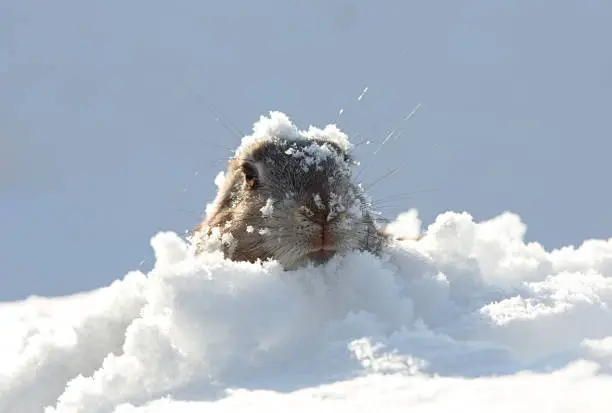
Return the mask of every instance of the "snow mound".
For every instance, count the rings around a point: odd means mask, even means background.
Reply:
[[[448,212],[439,216],[420,241],[402,241],[388,247],[383,258],[356,252],[336,257],[325,266],[285,272],[274,262],[258,264],[226,261],[217,251],[194,257],[188,244],[175,233],[160,233],[151,240],[157,262],[149,274],[133,272],[108,287],[81,297],[1,305],[0,319],[5,335],[0,352],[0,412],[114,412],[121,413],[279,410],[304,411],[350,409],[354,411],[455,411],[458,405],[472,411],[529,411],[607,412],[612,399],[612,240],[589,240],[580,245],[547,252],[538,243],[524,243],[525,226],[517,215],[506,213],[484,222],[475,222],[469,214]],[[414,232],[420,225],[416,211],[409,211],[393,224],[394,232]]]

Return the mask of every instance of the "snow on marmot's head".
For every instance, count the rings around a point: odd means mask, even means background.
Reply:
[[[353,164],[350,154],[351,145],[347,136],[332,124],[322,129],[311,127],[306,131],[299,131],[284,113],[271,112],[269,118],[262,117],[254,126],[252,135],[245,137],[229,162],[225,177],[212,207],[196,233],[197,241],[212,239],[220,240],[226,257],[237,261],[276,260],[287,269],[293,269],[309,262],[324,263],[337,253],[353,250],[365,250],[378,254],[385,237],[377,230],[362,189],[352,179],[351,169]]]

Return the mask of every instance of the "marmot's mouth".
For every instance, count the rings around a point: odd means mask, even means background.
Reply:
[[[337,251],[333,250],[320,249],[311,252],[307,255],[309,259],[315,262],[319,263],[323,263],[329,260],[336,252]]]

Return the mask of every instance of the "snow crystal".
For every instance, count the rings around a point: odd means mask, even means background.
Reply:
[[[330,221],[339,214],[346,211],[350,211],[353,216],[359,218],[362,214],[362,210],[358,198],[355,197],[355,194],[349,193],[346,198],[333,192],[330,193],[329,208],[329,212],[327,220]]]
[[[320,209],[323,209],[324,205],[323,206],[322,200],[320,194],[319,195],[318,193],[313,195],[313,199],[315,203],[315,206]]]
[[[301,133],[308,139],[320,138],[327,141],[331,142],[337,145],[342,151],[348,152],[351,150],[352,146],[347,135],[343,132],[334,124],[330,124],[321,129],[311,125],[307,131]]]
[[[217,187],[220,188],[223,184],[225,180],[225,175],[224,171],[220,171],[216,176],[214,182]]]
[[[324,145],[323,146],[313,143],[312,145],[306,146],[298,150],[293,147],[289,148],[285,153],[301,160],[301,168],[307,173],[312,166],[321,171],[322,167],[321,164],[330,157],[340,157],[337,153],[330,148]]]
[[[235,240],[233,236],[230,232],[225,232],[221,237],[221,241],[222,243],[227,245],[231,245]]]
[[[418,218],[418,212],[414,209],[399,215],[395,221],[386,226],[386,231],[390,234],[397,238],[406,237],[404,238],[414,239],[420,236],[421,222]]]
[[[207,203],[205,207],[205,213],[207,216],[211,214],[214,210],[215,206],[215,203],[213,202],[211,203]]]
[[[258,142],[273,139],[281,139],[290,141],[295,140],[311,140],[316,138],[328,141],[335,144],[344,151],[348,151],[353,147],[347,135],[343,132],[335,125],[331,124],[326,126],[322,129],[312,126],[306,131],[301,131],[294,125],[286,114],[278,111],[270,111],[269,117],[261,116],[258,122],[254,123],[252,135],[246,136],[242,138],[241,144],[237,149],[235,153],[237,157],[244,153],[245,149]]]
[[[225,181],[225,173],[224,171],[220,171],[216,176],[214,180],[214,184],[218,189],[222,187],[222,186]],[[215,207],[215,204],[216,203],[212,202],[205,205],[205,214],[208,215],[213,211]]]
[[[261,208],[260,209],[261,212],[263,217],[271,217],[273,213],[274,208],[273,207],[273,200],[269,198],[268,200],[267,198],[266,204]]]
[[[367,92],[368,91],[368,87],[366,86],[358,97],[358,101],[361,101]]]

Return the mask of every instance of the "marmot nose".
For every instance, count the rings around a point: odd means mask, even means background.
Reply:
[[[333,237],[331,231],[329,230],[329,226],[325,224],[321,224],[321,230],[312,237],[311,246],[313,250],[333,250]]]
[[[319,208],[315,210],[314,209],[314,213],[312,216],[312,221],[320,225],[324,226],[326,225],[328,220],[329,212],[327,208]]]

